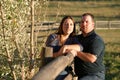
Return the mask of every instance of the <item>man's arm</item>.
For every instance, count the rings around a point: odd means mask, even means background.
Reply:
[[[69,51],[73,49],[74,50],[78,51],[82,51],[83,49],[81,45],[77,44],[73,44],[69,45],[66,45],[62,46],[60,50],[52,55],[55,57],[60,56],[60,55],[68,53]]]
[[[96,60],[97,58],[98,57],[90,53],[85,53],[80,51],[72,50],[74,49],[70,50],[69,49],[69,53],[73,54],[75,58],[75,56],[76,56],[82,60],[86,62],[89,62],[94,63]]]
[[[94,63],[96,61],[97,57],[97,56],[90,53],[81,52],[77,52],[77,55],[76,56],[80,58],[82,60],[88,62]]]

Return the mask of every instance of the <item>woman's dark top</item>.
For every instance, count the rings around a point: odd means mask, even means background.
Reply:
[[[50,35],[49,35],[46,42],[46,46],[51,47],[53,47],[53,53],[58,52],[62,46],[59,45],[59,41],[60,42],[58,38],[58,35],[56,34],[52,34]],[[63,45],[77,44],[79,44],[80,46],[81,51],[82,49],[82,47],[80,43],[79,42],[76,37],[69,37]]]

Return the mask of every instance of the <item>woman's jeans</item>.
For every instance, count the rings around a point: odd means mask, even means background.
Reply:
[[[55,80],[64,80],[64,79],[68,74],[68,72],[66,71],[62,71],[56,78]]]
[[[78,80],[105,80],[105,71],[101,71],[96,73],[92,73],[79,77],[78,76]]]
[[[64,80],[67,75],[72,72],[72,67],[71,66],[67,66],[65,70],[64,70],[57,76],[55,80]]]

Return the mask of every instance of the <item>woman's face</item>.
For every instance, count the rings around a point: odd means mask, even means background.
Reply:
[[[66,19],[63,24],[63,27],[62,28],[65,35],[69,35],[73,32],[74,26],[74,24],[72,20],[70,19]]]

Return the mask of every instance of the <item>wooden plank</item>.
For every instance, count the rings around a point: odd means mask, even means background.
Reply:
[[[42,47],[41,54],[41,56],[42,64],[40,68],[44,66],[48,63],[53,60],[53,48],[49,47]]]

